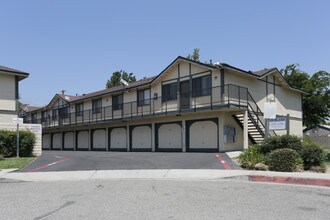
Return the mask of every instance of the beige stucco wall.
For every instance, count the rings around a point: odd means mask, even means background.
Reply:
[[[42,153],[42,129],[41,125],[37,124],[21,124],[20,127],[20,129],[30,130],[32,132],[36,135],[36,141],[35,145],[33,149],[33,154],[36,156],[40,156]],[[0,129],[4,129],[16,131],[17,127],[17,126],[11,123],[0,123]]]
[[[15,76],[0,74],[0,110],[12,110],[12,111],[16,110],[15,88]]]
[[[222,123],[223,127],[234,127],[236,130],[236,142],[232,143],[224,143],[224,150],[227,151],[243,150],[243,131],[241,128],[233,118],[231,113],[224,113],[222,119]],[[224,136],[224,133],[221,134]]]

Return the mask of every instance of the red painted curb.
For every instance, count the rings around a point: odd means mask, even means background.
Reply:
[[[231,167],[225,162],[226,161],[222,159],[218,153],[215,153],[215,155],[219,161],[225,168],[227,170],[231,170]]]
[[[70,158],[63,158],[63,159],[47,164],[33,169],[25,171],[26,172],[34,172],[48,167],[54,165],[65,161],[69,159]]]
[[[330,187],[330,179],[323,179],[305,178],[293,177],[273,176],[265,176],[253,175],[249,175],[248,178],[249,181],[258,182],[267,182],[280,183],[291,184],[310,185],[321,186]]]

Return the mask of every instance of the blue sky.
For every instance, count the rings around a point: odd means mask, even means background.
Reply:
[[[47,0],[16,1],[10,0],[1,0],[0,5],[0,65],[6,66],[29,72],[31,76],[20,84],[21,101],[35,105],[46,105],[54,95],[64,89],[67,94],[81,94],[104,89],[106,81],[115,70],[122,70],[132,72],[139,78],[158,74],[179,55],[186,56],[196,48],[200,48],[200,60],[227,63],[246,70],[258,70],[268,67],[276,67],[280,69],[291,63],[300,63],[300,69],[312,74],[320,70],[330,71],[330,2],[325,0],[311,1],[281,1],[244,0],[222,1],[176,1],[172,0],[162,1],[143,0],[135,1],[123,0],[119,1]]]

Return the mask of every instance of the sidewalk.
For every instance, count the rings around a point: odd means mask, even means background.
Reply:
[[[308,173],[289,173],[281,172],[259,171],[237,170],[206,170],[202,169],[186,170],[182,169],[178,170],[174,169],[168,170],[167,168],[162,170],[103,170],[81,171],[44,172],[28,173],[23,173],[7,172],[13,170],[4,170],[0,171],[0,179],[8,179],[22,181],[64,181],[91,180],[104,179],[102,180],[119,179],[135,179],[158,180],[219,180],[229,178],[236,178],[256,182],[263,182],[284,183],[293,184],[310,185],[330,187],[330,174]]]

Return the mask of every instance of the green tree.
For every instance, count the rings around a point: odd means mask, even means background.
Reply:
[[[330,116],[330,89],[329,91],[330,83],[330,74],[325,71],[320,71],[316,73],[311,76],[307,73],[303,71],[298,68],[299,64],[291,64],[280,70],[282,74],[290,86],[306,91],[306,92],[310,94],[303,96],[303,101],[302,105],[303,111],[303,122],[305,126],[309,127],[313,127],[319,124],[325,123]]]
[[[199,48],[195,48],[192,55],[190,54],[188,54],[187,58],[195,61],[199,61],[199,53],[200,49]]]
[[[128,73],[122,70],[113,72],[111,78],[107,81],[106,85],[106,88],[110,88],[115,86],[120,85],[122,84],[121,79],[122,79],[129,83],[129,82],[133,82],[136,81],[136,78],[133,73]]]

